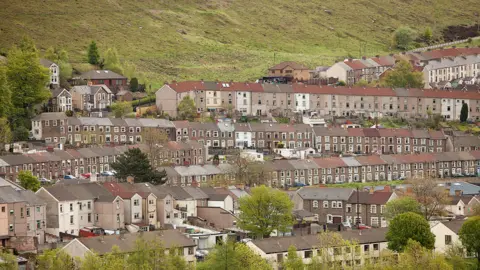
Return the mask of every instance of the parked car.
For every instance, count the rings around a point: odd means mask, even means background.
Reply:
[[[109,171],[105,171],[100,174],[102,176],[114,176],[115,174],[113,172]]]
[[[66,175],[65,174],[64,179],[76,179],[76,177],[72,175]]]
[[[371,227],[367,226],[364,224],[358,224],[357,227],[358,231],[359,230],[371,229]]]
[[[51,180],[47,179],[42,177],[42,178],[39,179],[40,183],[43,184],[48,184],[52,182]]]
[[[465,176],[461,173],[455,173],[451,175],[454,177],[463,177]]]
[[[302,187],[307,186],[307,184],[299,182],[295,182],[294,185],[294,187]]]
[[[91,177],[91,173],[83,173],[85,174],[81,174],[81,178],[82,177],[86,179],[89,179]]]

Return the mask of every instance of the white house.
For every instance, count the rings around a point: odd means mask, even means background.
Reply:
[[[186,224],[182,224],[175,227],[180,230],[185,230],[186,234],[187,232],[189,238],[193,240],[197,246],[197,250],[209,250],[214,249],[216,245],[228,241],[228,232],[221,232],[200,227]]]
[[[246,124],[236,124],[235,127],[235,137],[236,147],[243,149],[243,148],[252,147],[252,137],[254,133],[252,133],[250,126],[247,122]]]
[[[338,62],[336,63],[327,69],[326,74],[327,77],[330,78],[336,78],[340,81],[348,82],[347,81],[347,73],[353,70],[352,68],[347,65],[343,62]]]
[[[281,156],[289,159],[294,158],[302,159],[306,159],[308,155],[315,154],[316,152],[317,151],[313,148],[309,147],[303,147],[299,148],[293,148],[295,149],[287,148],[275,148],[273,152]]]
[[[142,206],[142,196],[137,193],[135,193],[131,195],[127,195],[123,196],[119,194],[122,198],[124,200],[125,210],[125,223],[128,224],[138,224],[142,223],[143,219]]]
[[[248,159],[253,161],[262,162],[264,161],[264,154],[262,153],[260,153],[254,150],[244,150],[240,152],[240,156],[243,158]]]
[[[233,199],[230,195],[226,194],[208,194],[209,198],[207,203],[209,207],[219,207],[232,213],[233,213],[234,209],[234,204]]]
[[[80,190],[79,185],[63,186],[65,185],[56,185],[45,188],[41,187],[36,193],[37,196],[47,202],[47,227],[46,232],[58,236],[60,232],[75,235],[79,235],[79,229],[89,226],[94,226],[94,196],[83,190]]]
[[[40,59],[40,64],[45,67],[49,69],[49,78],[50,76],[49,84],[54,86],[58,86],[60,82],[60,77],[59,79],[60,73],[59,66],[55,63],[47,59]]]
[[[437,252],[443,253],[448,250],[448,248],[452,246],[457,244],[461,244],[458,234],[459,231],[465,221],[466,220],[455,220],[453,221],[449,221],[445,222],[435,221],[430,222],[430,228],[431,232],[435,235],[435,243],[434,250]]]
[[[243,114],[241,115],[250,115],[252,114],[251,107],[252,109],[251,100],[251,92],[249,91],[238,91],[234,94],[236,94],[236,110],[237,110]]]
[[[461,197],[457,196],[455,196],[450,203],[451,204],[445,205],[445,210],[455,215],[456,216],[464,216],[465,214],[465,206],[466,206]]]
[[[298,112],[302,112],[310,109],[310,95],[305,93],[296,93],[295,96],[295,111]]]

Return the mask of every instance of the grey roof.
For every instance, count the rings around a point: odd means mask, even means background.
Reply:
[[[341,159],[350,167],[354,167],[363,166],[353,157],[342,157]]]
[[[183,187],[183,188],[185,191],[186,192],[196,200],[204,199],[208,199],[209,197],[209,195],[208,195],[202,191],[203,190],[197,187]]]
[[[452,142],[454,147],[469,147],[480,146],[480,137],[471,135],[473,136],[452,137]]]
[[[3,179],[5,178],[0,177],[0,187],[7,186],[9,186],[16,190],[25,190],[25,189],[16,183],[13,182],[9,180]],[[0,167],[1,165],[1,159],[0,161]]]
[[[459,234],[458,233],[465,221],[466,220],[452,220],[454,221],[449,221],[443,222],[444,225],[457,234]]]
[[[65,113],[63,112],[47,112],[40,114],[33,118],[34,121],[48,120],[52,120],[67,119],[67,117]]]
[[[293,159],[287,161],[296,169],[312,169],[319,168],[319,166],[313,161],[309,159],[302,160],[298,160]]]
[[[128,79],[122,75],[119,74],[109,70],[92,70],[82,73],[80,76],[80,78],[85,79]]]
[[[344,188],[318,188],[304,187],[296,191],[301,198],[309,200],[348,200],[354,189]]]
[[[138,118],[140,119],[136,119],[141,123],[142,126],[147,127],[169,127],[173,128],[175,127],[173,123],[171,121],[164,119],[156,119],[142,118]]]
[[[59,184],[47,187],[44,188],[59,201],[84,200],[92,200],[102,196],[102,200],[105,201],[109,197],[112,202],[116,196],[111,195],[109,191],[102,186],[96,183],[82,183],[78,184],[73,184],[67,185],[63,184]]]
[[[45,67],[49,68],[52,64],[56,64],[52,61],[47,59],[41,58],[40,60],[40,64]]]
[[[51,91],[52,97],[56,97],[60,95],[61,93],[65,91],[69,95],[71,96],[70,92],[64,88],[56,88],[52,90]]]
[[[72,87],[71,92],[76,92],[82,94],[87,94],[91,95],[95,94],[100,88],[106,89],[104,90],[108,93],[112,93],[110,89],[105,85],[94,85],[90,86],[86,85],[82,85],[80,86],[76,86]]]
[[[83,125],[90,125],[109,126],[113,126],[113,125],[109,118],[90,117],[79,117],[78,119],[81,123]]]
[[[226,121],[228,122],[219,122],[217,125],[221,132],[233,132],[235,131],[235,127],[232,122]]]
[[[191,247],[195,246],[194,241],[184,235],[180,231],[174,230],[164,230],[162,231],[156,231],[136,233],[128,233],[121,235],[108,235],[100,237],[78,238],[76,239],[79,241],[89,249],[92,250],[101,255],[110,252],[113,246],[118,246],[122,252],[130,252],[134,250],[138,239],[142,237],[146,240],[153,240],[161,242],[163,247],[167,249],[174,247]]]
[[[16,165],[20,165],[32,163],[36,163],[36,162],[32,157],[25,155],[9,155],[5,156],[2,156],[1,159],[6,163],[11,166]]]
[[[208,195],[210,201],[223,201],[230,195],[228,194],[212,194]]]
[[[308,211],[303,209],[298,209],[300,210],[293,210],[293,215],[298,219],[300,219],[308,217],[313,217],[316,215]]]
[[[177,186],[161,186],[156,188],[160,189],[159,190],[163,191],[172,195],[175,200],[187,200],[192,199],[194,198],[181,187]]]
[[[303,250],[310,250],[316,248],[323,247],[317,235],[297,235],[299,236],[266,238],[259,240],[254,240],[251,242],[267,254],[276,253],[283,253],[287,252],[289,247],[293,245],[300,251]],[[376,229],[361,230],[361,235],[359,230],[343,231],[339,232],[344,240],[353,240],[359,244],[378,243],[386,242],[385,236],[388,228],[380,228]]]
[[[348,131],[342,128],[334,128],[320,127],[316,126],[318,127],[313,127],[313,130],[315,134],[315,136],[349,136],[349,135]]]
[[[27,200],[20,195],[20,191],[15,190],[15,189],[10,186],[2,186],[4,187],[0,187],[0,203],[6,203],[23,202],[27,202]]]

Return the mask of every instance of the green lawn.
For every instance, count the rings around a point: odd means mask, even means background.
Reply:
[[[480,7],[477,0],[465,0],[457,1],[437,0],[433,3],[422,0],[324,0],[320,1],[248,0],[166,0],[162,1],[146,0],[86,0],[72,1],[4,0],[0,12],[0,52],[5,52],[9,46],[17,42],[25,35],[32,36],[42,51],[52,45],[67,48],[76,68],[85,69],[85,50],[90,40],[96,40],[101,51],[111,47],[116,47],[123,61],[131,62],[156,88],[166,80],[182,80],[193,79],[242,81],[255,79],[264,74],[267,68],[276,62],[287,60],[295,60],[310,66],[327,65],[349,56],[384,54],[389,52],[391,34],[399,25],[408,25],[420,31],[437,22],[436,35],[442,27],[454,24],[471,24],[474,12],[480,12]],[[330,16],[325,10],[331,10]]]

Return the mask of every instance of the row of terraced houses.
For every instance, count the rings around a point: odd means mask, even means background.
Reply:
[[[410,89],[402,88],[358,87],[343,87],[308,85],[299,83],[289,84],[264,84],[256,83],[191,81],[179,82],[174,82],[162,86],[156,93],[156,105],[159,110],[172,116],[177,116],[177,107],[184,97],[189,96],[193,99],[198,113],[210,111],[220,111],[230,107],[244,115],[265,115],[272,111],[283,112],[287,111],[298,112],[315,111],[321,116],[347,116],[354,115],[372,117],[393,116],[409,118],[414,117],[426,117],[430,114],[440,114],[445,120],[458,120],[463,103],[469,104],[469,118],[479,120],[480,116],[480,91],[476,90],[465,91],[457,90]]]
[[[324,183],[364,182],[410,178],[429,176],[438,177],[449,177],[453,175],[467,175],[472,176],[478,174],[480,169],[480,150],[465,152],[450,152],[361,156],[353,157],[327,157],[298,160],[277,160],[264,163],[264,177],[266,184],[277,186],[290,185],[297,182],[313,185]],[[15,180],[19,171],[24,170],[32,171],[34,175],[51,178],[69,174],[95,173],[108,170],[113,162],[130,147],[139,147],[145,149],[141,146],[119,146],[115,147],[106,147],[58,150],[28,154],[0,156],[0,175],[6,179]],[[181,186],[198,185],[206,185],[219,180],[235,183],[235,167],[228,164],[210,165],[203,165],[204,158],[201,147],[196,149],[170,151],[173,155],[167,161],[179,158],[185,158],[189,152],[189,159],[196,157],[199,163],[186,166],[174,163],[170,166],[164,167],[161,162],[156,164],[157,168],[166,170],[168,177],[168,184]],[[196,156],[192,156],[195,150]]]
[[[34,138],[38,140],[44,140],[48,143],[78,145],[121,145],[142,143],[145,129],[158,129],[164,131],[168,136],[169,140],[180,142],[196,142],[201,145],[216,148],[245,148],[269,150],[279,147],[290,148],[314,148],[319,152],[324,154],[339,153],[355,153],[359,154],[382,153],[396,154],[403,153],[428,152],[463,151],[477,150],[480,146],[478,137],[470,136],[457,139],[453,136],[448,136],[442,131],[398,129],[355,128],[351,129],[315,127],[305,124],[255,123],[233,123],[229,122],[207,123],[180,121],[169,121],[162,119],[136,119],[67,117],[62,113],[43,113],[32,120],[32,133]],[[461,148],[456,146],[463,141]],[[190,161],[188,163],[202,163]]]

